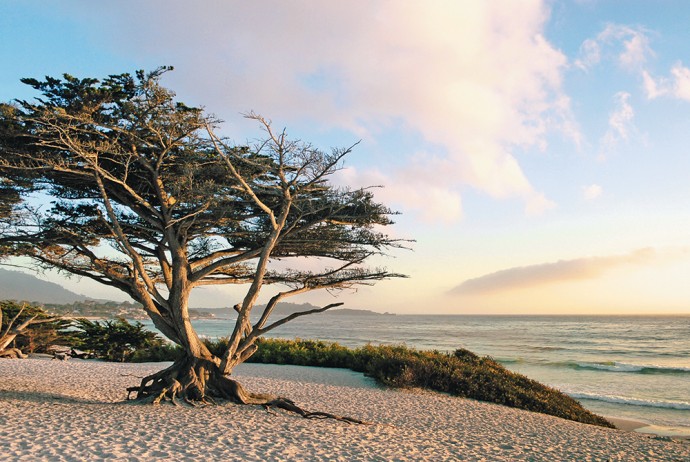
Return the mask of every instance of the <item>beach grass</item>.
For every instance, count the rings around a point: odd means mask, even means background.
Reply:
[[[258,350],[249,361],[264,363],[346,368],[362,373],[373,378],[382,385],[400,388],[411,388],[416,387],[450,394],[456,396],[484,401],[556,416],[584,423],[608,427],[614,427],[606,419],[589,411],[572,398],[558,390],[508,370],[490,357],[481,357],[465,349],[459,349],[451,353],[416,350],[403,345],[367,345],[353,350],[334,343],[310,340],[262,339]]]

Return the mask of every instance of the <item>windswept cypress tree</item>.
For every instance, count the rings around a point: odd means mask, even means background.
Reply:
[[[169,68],[110,76],[102,80],[72,77],[22,80],[43,94],[35,101],[20,101],[0,106],[0,173],[5,197],[11,202],[38,190],[52,198],[51,206],[33,207],[24,202],[22,213],[0,213],[4,233],[0,241],[6,254],[28,256],[38,263],[119,289],[141,304],[157,328],[187,354],[165,370],[143,379],[140,385],[131,389],[140,398],[155,400],[180,398],[193,402],[218,397],[245,403],[272,403],[290,408],[289,400],[249,393],[230,377],[233,368],[253,355],[257,338],[294,318],[342,305],[338,303],[276,319],[272,312],[279,300],[316,290],[339,290],[402,275],[380,268],[369,268],[363,264],[370,257],[405,244],[379,231],[391,223],[392,211],[375,201],[369,189],[338,188],[328,182],[352,148],[323,151],[274,130],[268,121],[254,114],[247,115],[261,126],[266,137],[254,145],[234,146],[214,133],[220,122],[200,110],[176,101],[173,92],[161,86],[160,79]],[[220,284],[242,284],[247,288],[243,299],[236,304],[237,320],[229,329],[230,342],[221,356],[213,355],[200,340],[189,318],[188,301],[193,288]],[[260,292],[268,285],[277,287],[262,312],[250,319]],[[303,270],[304,266],[290,264],[299,257],[318,258],[322,269]]]

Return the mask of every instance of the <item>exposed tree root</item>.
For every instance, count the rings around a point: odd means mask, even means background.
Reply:
[[[263,405],[268,409],[275,407],[289,411],[298,414],[307,419],[331,419],[352,424],[372,425],[370,424],[372,423],[352,418],[318,411],[314,412],[305,411],[305,410],[295,405],[293,401],[285,398],[278,398]]]
[[[254,405],[260,405],[269,410],[273,408],[281,409],[301,416],[308,419],[331,419],[352,424],[370,424],[369,422],[324,412],[309,412],[298,406],[292,400],[267,394],[252,393],[246,390],[240,383],[221,374],[218,368],[212,361],[196,358],[185,358],[175,362],[172,366],[143,378],[139,386],[127,388],[128,394],[127,399],[131,399],[131,393],[135,393],[134,399],[144,402],[156,404],[168,401],[177,406],[179,400],[192,406],[216,404],[215,399],[225,399],[239,404]]]

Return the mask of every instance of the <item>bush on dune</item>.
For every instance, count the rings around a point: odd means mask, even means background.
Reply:
[[[347,368],[363,372],[355,367],[357,363],[357,351],[349,349],[338,344],[316,340],[303,340],[261,339],[258,343],[258,350],[249,360],[249,362],[262,363],[298,365],[320,367]]]
[[[249,362],[347,368],[367,375],[384,385],[399,388],[420,388],[447,393],[452,395],[494,403],[547,414],[580,422],[608,427],[614,426],[605,419],[588,411],[575,400],[560,391],[508,370],[490,357],[482,358],[467,350],[460,349],[451,354],[434,351],[420,351],[403,346],[369,345],[355,349],[349,349],[334,343],[306,340],[261,339],[258,350]]]
[[[177,345],[170,343],[162,343],[143,349],[137,350],[126,360],[130,362],[138,363],[147,362],[175,361],[183,357],[184,351]]]
[[[551,415],[584,423],[608,427],[614,427],[607,420],[586,410],[575,400],[560,391],[508,370],[490,357],[481,357],[467,350],[459,349],[452,353],[416,350],[402,345],[367,345],[353,350],[332,342],[299,339],[291,340],[264,338],[257,341],[258,351],[246,362],[322,367],[345,368],[370,376],[382,385],[398,388],[421,388],[461,397],[479,400]],[[182,355],[183,351],[174,345],[159,344],[136,352],[126,360],[137,362],[175,360]],[[227,347],[228,337],[215,340],[203,340],[212,353],[223,351]]]
[[[80,318],[73,321],[75,342],[71,346],[92,352],[96,357],[112,361],[129,361],[138,351],[141,356],[148,351],[157,351],[160,356],[160,349],[165,349],[165,342],[156,333],[146,330],[143,324],[138,322],[131,324],[124,318],[119,318],[115,320],[93,321],[84,318]]]

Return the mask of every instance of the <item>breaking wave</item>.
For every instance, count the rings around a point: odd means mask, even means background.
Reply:
[[[634,364],[618,362],[604,362],[600,363],[592,362],[581,362],[567,361],[569,362],[550,363],[551,366],[560,367],[567,367],[572,369],[595,370],[599,371],[618,372],[648,374],[690,374],[690,367],[672,366],[666,366],[650,364]]]
[[[646,407],[660,408],[665,409],[690,410],[690,402],[639,399],[619,396],[606,395],[602,395],[591,393],[566,393],[574,399],[581,399],[601,401],[612,403]]]

